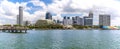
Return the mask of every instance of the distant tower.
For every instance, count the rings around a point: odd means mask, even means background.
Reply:
[[[21,6],[19,6],[19,15],[17,17],[17,24],[19,25],[23,25],[23,7]]]
[[[47,12],[46,15],[46,19],[48,19],[52,20],[52,14],[49,12]]]

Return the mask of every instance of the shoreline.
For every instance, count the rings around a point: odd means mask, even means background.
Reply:
[[[28,29],[31,30],[120,30],[120,29]]]

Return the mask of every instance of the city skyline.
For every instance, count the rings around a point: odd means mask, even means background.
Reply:
[[[118,22],[120,21],[119,18],[120,18],[120,14],[119,14],[120,12],[119,7],[120,9],[119,5],[120,7],[120,1],[118,0],[90,0],[92,1],[86,0],[85,1],[79,0],[75,0],[77,1],[71,0],[34,0],[36,1],[32,0],[20,0],[22,1],[18,0],[1,0],[0,3],[0,24],[15,24],[16,22],[16,17],[19,12],[18,13],[18,8],[19,6],[23,6],[24,7],[23,14],[24,12],[24,16],[22,17],[26,18],[23,20],[27,20],[32,21],[32,23],[37,21],[39,19],[45,19],[45,15],[47,11],[50,11],[52,13],[53,17],[53,19],[58,18],[56,19],[60,19],[64,18],[62,17],[66,15],[73,16],[85,16],[89,14],[89,11],[92,11],[94,14],[94,25],[98,24],[99,22],[98,20],[99,14],[103,13],[104,14],[108,14],[112,15],[111,18],[112,16],[111,22],[112,24],[110,25],[120,25]],[[114,6],[117,5],[117,7]],[[105,2],[110,2],[108,3]],[[103,3],[104,5],[101,4]]]

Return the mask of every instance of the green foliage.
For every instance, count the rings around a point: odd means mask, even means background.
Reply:
[[[17,24],[15,25],[12,26],[21,26]]]
[[[9,24],[4,24],[6,25],[2,25],[5,26],[12,26]]]
[[[74,28],[79,29],[99,29],[101,27],[97,26],[85,26],[77,25],[73,25]]]
[[[33,29],[63,29],[63,26],[58,24],[48,24],[50,25],[45,25],[33,26],[28,26],[28,28]]]
[[[57,24],[50,24],[46,25],[38,25],[40,26],[37,25],[27,26],[28,28],[33,29],[65,29],[63,25]],[[99,29],[101,27],[99,26],[85,26],[77,25],[73,25],[73,28],[78,29]]]
[[[77,25],[73,25],[73,27],[77,29],[82,29],[86,27],[78,25]]]

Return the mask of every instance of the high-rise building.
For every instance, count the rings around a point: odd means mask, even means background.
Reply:
[[[52,14],[49,12],[47,12],[46,15],[46,19],[48,19],[52,20]]]
[[[85,17],[84,18],[84,25],[87,26],[92,26],[93,24],[93,18]]]
[[[83,18],[77,17],[76,16],[77,20],[77,25],[83,25]]]
[[[72,25],[72,19],[69,18],[71,17],[67,17],[65,16],[63,20],[63,25]]]
[[[110,26],[110,22],[111,18],[110,20],[110,15],[108,15],[102,14],[104,15],[99,15],[99,25],[106,26]]]
[[[77,25],[77,21],[75,17],[72,17],[72,19],[73,25]]]
[[[21,6],[19,6],[19,15],[17,15],[17,24],[19,25],[23,25],[23,7]]]
[[[84,25],[87,26],[92,26],[93,24],[93,12],[90,11],[88,17],[86,15],[84,18]]]
[[[74,17],[72,17],[73,25],[83,25],[83,19],[78,16]]]

